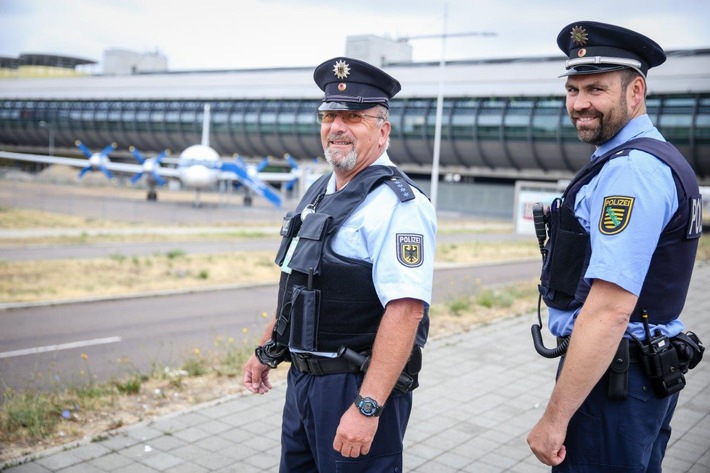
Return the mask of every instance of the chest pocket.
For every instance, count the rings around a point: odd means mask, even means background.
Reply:
[[[292,257],[289,263],[289,267],[293,270],[307,274],[312,270],[313,275],[320,275],[322,255],[326,236],[331,227],[332,219],[330,215],[323,213],[314,213],[309,215],[302,223],[297,235],[298,241]]]

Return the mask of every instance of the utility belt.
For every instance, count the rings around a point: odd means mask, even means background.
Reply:
[[[338,351],[338,356],[334,358],[317,356],[307,353],[291,352],[290,357],[292,365],[301,372],[317,376],[342,373],[365,373],[370,365],[370,355],[359,353],[342,346]],[[406,365],[396,381],[394,389],[406,393],[418,387],[418,374],[421,368],[421,348],[415,345]]]
[[[295,368],[304,373],[318,376],[325,375],[343,373],[357,373],[361,371],[360,367],[341,357],[332,358],[315,356],[307,353],[297,353],[291,352],[290,356],[292,364]]]
[[[685,332],[671,338],[658,334],[644,343],[637,339],[631,339],[623,338],[607,371],[608,389],[608,398],[615,400],[626,400],[628,393],[628,371],[630,363],[639,363],[644,372],[649,379],[655,395],[660,399],[676,393],[683,389],[686,385],[685,374],[696,366],[702,358],[704,347],[702,343],[693,332]]]

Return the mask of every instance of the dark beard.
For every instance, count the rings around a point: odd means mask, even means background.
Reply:
[[[615,111],[619,111],[620,115],[614,114],[610,114],[606,116],[598,116],[599,124],[596,128],[577,129],[575,124],[578,137],[582,142],[588,143],[596,146],[600,146],[608,141],[616,135],[629,121],[626,97],[622,95],[619,106]],[[580,115],[577,117],[582,117],[585,115]]]

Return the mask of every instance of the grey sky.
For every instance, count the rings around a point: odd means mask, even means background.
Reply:
[[[371,34],[395,37],[442,33],[445,4],[447,13],[446,29],[449,33],[470,32],[496,32],[496,37],[450,38],[446,45],[446,59],[519,57],[561,54],[554,43],[561,27],[578,20],[593,20],[619,24],[650,36],[667,50],[710,47],[710,3],[706,0],[647,0],[636,2],[617,0],[597,0],[589,2],[510,0],[485,1],[481,0],[360,0],[356,2],[313,0],[70,0],[0,0],[0,56],[15,57],[22,53],[44,53],[74,56],[101,62],[104,49],[117,48],[145,52],[157,50],[167,56],[170,70],[302,66],[312,66],[345,52],[345,38],[349,35]],[[441,51],[440,39],[412,40],[415,61],[438,61]]]

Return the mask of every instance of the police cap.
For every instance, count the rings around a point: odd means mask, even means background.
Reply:
[[[314,80],[320,89],[325,93],[319,110],[365,110],[380,104],[389,108],[389,100],[401,90],[401,85],[397,80],[378,68],[360,60],[344,57],[337,57],[321,63],[314,71]]]
[[[609,24],[590,21],[578,21],[569,25],[562,29],[557,38],[557,43],[561,50],[569,57],[565,65],[567,72],[559,77],[583,74],[591,74],[607,72],[630,68],[637,70],[645,77],[649,68],[661,65],[667,58],[663,50],[656,42],[641,34],[625,28]]]

